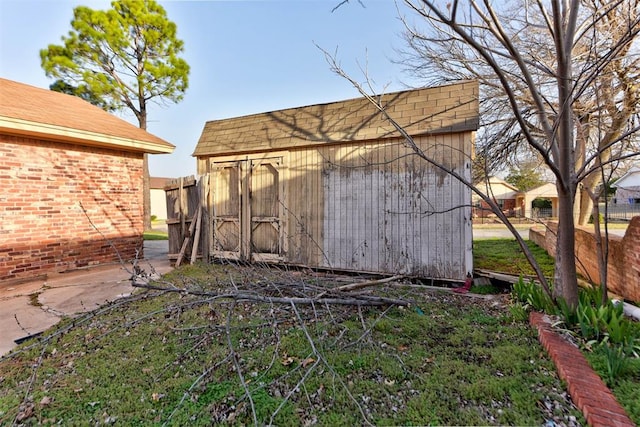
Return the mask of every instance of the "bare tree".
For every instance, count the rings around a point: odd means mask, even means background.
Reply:
[[[635,80],[628,81],[621,64],[633,65],[624,68],[626,73],[637,73],[638,57],[631,54],[640,29],[640,2],[623,0],[605,4],[598,1],[531,1],[509,10],[506,18],[488,2],[468,1],[468,13],[463,13],[461,2],[455,1],[444,10],[431,1],[411,2],[406,3],[436,30],[430,40],[439,45],[456,44],[494,74],[493,87],[501,90],[508,102],[513,119],[518,125],[518,132],[529,148],[538,154],[555,176],[559,200],[558,227],[554,296],[563,298],[571,307],[577,305],[577,282],[574,255],[574,210],[579,184],[591,175],[600,178],[599,168],[615,160],[639,154],[622,152],[612,157],[614,149],[621,146],[627,137],[638,130],[629,126],[631,117],[637,112],[637,90],[633,90]],[[586,110],[601,114],[599,126],[609,125],[606,139],[601,132],[582,133]],[[623,95],[597,96],[609,87],[610,92],[622,76]],[[616,21],[615,37],[600,36],[608,31],[603,23],[610,19]],[[605,115],[599,108],[598,100],[608,100],[610,108]],[[587,147],[587,135],[600,136],[595,147]],[[539,46],[540,50],[526,49],[526,45]]]
[[[566,53],[570,54],[572,90],[570,108],[574,115],[575,163],[579,185],[576,195],[576,219],[578,224],[587,224],[594,203],[588,194],[597,195],[602,183],[602,174],[598,169],[639,153],[638,141],[629,136],[637,129],[640,107],[640,69],[639,36],[640,2],[636,0],[619,0],[612,3],[599,0],[590,0],[547,6],[540,1],[511,1],[501,8],[488,7],[488,2],[453,2],[442,14],[449,17],[478,46],[470,45],[461,34],[434,13],[431,2],[408,0],[406,4],[426,20],[427,28],[411,23],[405,17],[405,38],[408,48],[400,52],[407,69],[418,77],[433,80],[457,78],[475,78],[481,82],[484,95],[481,105],[484,130],[478,137],[478,152],[488,159],[488,167],[516,165],[524,158],[540,157],[540,151],[531,144],[521,125],[526,125],[529,134],[539,140],[546,139],[545,123],[540,118],[539,100],[545,107],[545,117],[548,122],[557,122],[562,110],[553,88],[558,78],[557,71],[561,63],[558,58],[557,33],[553,25],[554,10],[573,14],[575,23],[573,34],[568,34]],[[511,101],[493,67],[499,67],[517,102],[520,119],[514,116]],[[529,79],[523,75],[511,49],[516,52],[528,70]],[[492,57],[494,66],[478,52],[477,46],[484,47]],[[532,96],[531,83],[542,96],[538,101]]]
[[[517,153],[514,147],[522,146],[541,159],[555,177],[558,196],[558,225],[553,297],[562,299],[571,307],[577,307],[578,293],[574,238],[576,218],[574,212],[579,186],[589,176],[598,174],[602,178],[602,168],[619,160],[639,155],[637,151],[623,151],[624,144],[640,131],[634,118],[637,114],[637,80],[622,79],[626,92],[609,96],[611,108],[605,115],[592,100],[602,99],[607,84],[610,95],[622,76],[619,65],[626,64],[629,73],[638,72],[637,40],[640,29],[640,4],[638,0],[619,0],[613,3],[605,3],[595,0],[552,0],[548,2],[536,0],[513,2],[498,10],[489,0],[453,1],[442,7],[430,0],[405,0],[405,4],[430,29],[427,35],[408,26],[408,39],[419,52],[427,52],[416,71],[431,76],[444,76],[454,79],[475,77],[484,84],[485,96],[491,108],[485,123],[499,125],[499,131],[487,140],[495,152],[484,150],[483,156],[504,159]],[[585,110],[600,114],[600,126],[608,124],[613,128],[612,117],[623,109],[618,129],[606,139],[600,137],[595,147],[587,146],[586,133],[578,134],[583,129]],[[484,200],[513,233],[526,254],[526,246],[491,198],[469,183],[465,183]],[[604,20],[617,20],[616,37],[602,38]],[[346,77],[364,94],[362,88],[342,71],[335,59],[328,58],[335,72]],[[528,256],[543,286],[549,289],[533,258]],[[370,96],[371,101],[384,113],[384,104]],[[609,72],[609,83],[600,83],[604,77]],[[411,144],[411,137],[404,133],[407,143]],[[590,109],[586,107],[585,99],[589,100]]]

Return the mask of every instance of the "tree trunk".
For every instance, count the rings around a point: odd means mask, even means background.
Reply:
[[[587,225],[594,209],[594,203],[597,203],[597,197],[595,201],[592,195],[598,193],[596,190],[603,182],[603,174],[601,170],[602,166],[600,166],[600,169],[596,169],[583,179],[581,183],[581,187],[576,194],[576,200],[575,204],[577,216],[576,217],[576,225]],[[598,159],[598,164],[602,165],[602,162],[606,162],[611,156],[604,152]]]
[[[554,283],[553,294],[556,299],[562,297],[568,305],[573,308],[577,307],[578,299],[577,273],[575,259],[575,230],[573,212],[573,205],[574,199],[571,194],[571,190],[567,191],[559,184],[557,185],[558,191],[559,206],[558,219],[558,229],[556,245],[556,265],[554,275]]]
[[[598,261],[599,278],[600,282],[600,288],[602,292],[602,297],[601,302],[604,306],[608,300],[607,274],[608,262],[608,234],[605,229],[605,237],[604,241],[601,232],[601,226],[599,218],[599,206],[594,202],[593,212],[594,220],[594,234],[596,245],[596,250]]]
[[[587,225],[591,216],[594,205],[592,200],[589,196],[588,192],[585,188],[581,188],[576,194],[575,208],[576,214],[576,225]],[[584,186],[588,185],[588,183],[584,183]],[[589,187],[589,189],[593,191],[593,188]]]
[[[578,292],[575,253],[575,229],[574,206],[577,184],[575,168],[575,159],[576,151],[574,131],[573,99],[572,48],[573,35],[575,31],[576,18],[580,2],[576,0],[572,0],[561,8],[559,3],[552,2],[554,13],[554,28],[557,33],[556,48],[558,62],[557,69],[558,103],[561,107],[558,112],[557,131],[549,135],[551,143],[556,143],[558,148],[556,156],[559,175],[556,182],[558,194],[558,232],[556,246],[556,262],[554,276],[554,297],[563,299],[574,310],[578,304]]]
[[[148,161],[148,154],[144,152],[143,159],[143,226],[145,231],[148,231],[152,229],[151,220],[151,209],[150,186],[150,177]],[[147,128],[147,119],[146,104],[144,101],[144,97],[142,97],[140,103],[140,111],[136,114],[139,122],[139,128],[146,130]]]
[[[152,229],[151,220],[151,209],[150,186],[150,177],[148,163],[148,155],[146,152],[143,156],[143,218],[144,230],[147,231]]]

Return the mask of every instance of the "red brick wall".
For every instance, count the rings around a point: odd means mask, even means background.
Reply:
[[[36,276],[45,273],[96,264],[117,261],[118,257],[108,241],[113,243],[124,260],[134,259],[136,248],[141,248],[143,227],[142,188],[142,154],[79,146],[4,135],[0,135],[0,281]]]
[[[640,216],[636,216],[631,220],[624,237],[609,235],[608,287],[610,291],[631,301],[640,302]],[[596,241],[591,227],[576,227],[575,237],[576,255],[576,265],[580,274],[594,283],[599,283],[599,270],[596,249]],[[555,257],[556,249],[556,239],[557,223],[548,223],[548,230],[530,230],[530,239],[540,246],[546,249],[549,254]]]
[[[480,205],[478,209],[474,207],[473,212],[475,217],[485,218],[488,217],[494,217],[496,216],[491,209],[488,203],[483,200],[479,200]],[[516,214],[516,199],[504,199],[502,209],[506,216],[510,217]],[[496,203],[497,201],[495,198],[494,200]]]

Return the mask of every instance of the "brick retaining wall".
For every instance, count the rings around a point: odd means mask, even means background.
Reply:
[[[640,302],[640,216],[636,216],[631,220],[624,237],[609,235],[608,286],[610,291],[625,298],[625,300]],[[596,240],[591,227],[576,227],[575,238],[577,270],[580,274],[594,283],[599,284],[599,270],[596,252]],[[529,233],[529,239],[546,250],[551,256],[555,257],[556,249],[556,239],[557,223],[549,222],[546,229],[531,229]]]
[[[143,158],[142,154],[73,145],[5,135],[0,135],[0,281],[32,277],[45,273],[96,264],[117,261],[119,257],[109,243],[114,243],[122,258],[126,260],[134,258],[136,249],[142,247],[143,220],[142,195]],[[92,226],[92,221],[99,232]]]

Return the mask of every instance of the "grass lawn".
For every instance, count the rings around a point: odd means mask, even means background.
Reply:
[[[192,293],[144,290],[88,315],[61,323],[34,343],[27,343],[0,361],[0,423],[85,425],[107,423],[126,425],[242,425],[253,424],[300,425],[542,425],[552,421],[559,425],[585,425],[583,417],[570,402],[554,368],[529,325],[513,316],[507,306],[508,296],[472,296],[427,289],[406,283],[387,283],[338,294],[331,288],[358,280],[354,277],[330,276],[262,268],[196,264],[181,267],[164,278],[161,287],[177,286]],[[319,297],[364,299],[391,298],[407,301],[407,305],[358,306],[333,304]],[[273,298],[316,297],[317,303],[309,304],[249,300],[256,295]],[[228,296],[240,293],[247,297],[232,299]]]
[[[535,276],[534,271],[525,257],[524,253],[518,244],[515,239],[506,238],[500,239],[481,239],[473,241],[474,264],[474,268],[479,269],[483,269],[506,273],[518,276]],[[549,278],[553,277],[555,261],[546,251],[529,240],[524,240],[538,262],[545,276]]]
[[[144,240],[168,240],[168,234],[166,231],[150,230],[149,231],[145,231],[143,235]]]
[[[522,250],[514,239],[486,239],[473,241],[474,253],[474,264],[475,268],[492,270],[516,275],[533,276],[534,272],[524,257]],[[627,365],[624,370],[624,374],[611,385],[610,389],[635,423],[640,425],[640,359],[636,358],[626,359]],[[554,261],[545,251],[530,241],[526,240],[527,244],[538,261],[546,277],[553,279]],[[607,357],[601,348],[591,351],[582,351],[592,367],[601,377],[605,378],[607,374]],[[640,337],[640,324],[634,322],[636,333]]]
[[[13,353],[0,359],[0,424],[129,425],[426,425],[587,425],[581,413],[573,406],[546,353],[522,314],[510,305],[510,295],[460,295],[403,283],[386,283],[341,293],[334,288],[366,279],[244,266],[198,264],[181,266],[155,284],[166,290],[139,290],[132,296],[75,319],[68,319],[46,333],[36,342],[24,344]],[[474,242],[478,265],[514,274],[528,274],[517,248],[499,239]],[[640,422],[640,378],[631,374],[612,389],[635,423]],[[378,301],[383,297],[407,304],[355,305],[353,301]],[[304,304],[292,298],[313,298],[314,304]],[[352,299],[352,304],[335,304],[346,298]],[[597,354],[593,363],[603,365]]]

